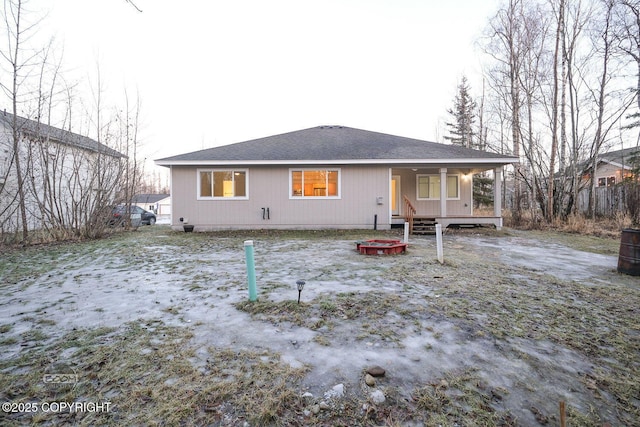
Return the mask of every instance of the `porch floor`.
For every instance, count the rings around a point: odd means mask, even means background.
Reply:
[[[416,224],[432,223],[432,225],[441,224],[443,228],[453,225],[493,225],[499,230],[503,225],[503,221],[502,217],[490,216],[449,216],[445,217],[435,216],[422,215],[413,217],[415,229]],[[403,224],[406,219],[402,216],[392,216],[392,224]]]

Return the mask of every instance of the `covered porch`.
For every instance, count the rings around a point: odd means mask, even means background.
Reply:
[[[489,169],[475,165],[468,167],[396,167],[390,168],[390,211],[391,226],[399,226],[405,222],[409,223],[411,233],[427,233],[432,231],[437,223],[445,227],[452,225],[468,226],[477,225],[492,225],[499,229],[503,226],[501,199],[502,187],[503,165],[495,166]],[[473,188],[473,175],[484,171],[491,171],[492,181],[493,215],[484,210],[480,213],[474,212]]]

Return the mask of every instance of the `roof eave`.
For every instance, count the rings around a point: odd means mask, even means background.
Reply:
[[[300,165],[349,165],[353,164],[364,165],[418,165],[422,164],[427,165],[457,164],[480,165],[505,165],[519,162],[519,158],[509,158],[463,158],[457,159],[453,158],[435,159],[357,159],[341,160],[333,159],[311,160],[242,160],[174,160],[164,159],[156,160],[155,163],[160,166],[235,166],[239,165],[248,166],[267,166]]]
[[[610,164],[610,165],[623,169],[627,170],[631,170],[633,168],[628,164],[623,165],[622,163],[611,160],[605,159],[600,159],[601,162]]]

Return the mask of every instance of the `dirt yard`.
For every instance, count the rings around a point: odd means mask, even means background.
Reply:
[[[482,229],[447,232],[444,238],[445,264],[437,263],[435,236],[412,236],[406,255],[367,256],[356,253],[356,240],[401,237],[399,233],[374,231],[177,233],[164,226],[152,226],[99,241],[6,250],[0,253],[0,395],[0,425],[211,425],[215,426],[306,425],[511,426],[560,425],[561,402],[571,426],[640,426],[640,278],[616,273],[619,240],[565,234]],[[243,241],[254,240],[258,301],[249,303]],[[372,367],[383,367],[384,377],[366,374]],[[299,305],[296,280],[306,280]]]

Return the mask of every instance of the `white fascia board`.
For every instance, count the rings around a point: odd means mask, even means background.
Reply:
[[[488,158],[478,159],[474,158],[452,159],[364,159],[342,160],[274,160],[237,160],[229,161],[207,160],[198,161],[194,160],[168,161],[156,160],[155,163],[160,166],[217,166],[256,165],[264,166],[277,165],[310,165],[314,164],[323,165],[348,165],[352,164],[365,165],[373,165],[377,164],[386,165],[440,165],[444,164],[493,165],[497,164],[504,165],[519,162],[519,158]]]
[[[607,163],[618,168],[629,170],[631,169],[631,166],[629,164],[625,164],[624,167],[621,163],[608,160],[604,159],[599,160],[604,163]]]

